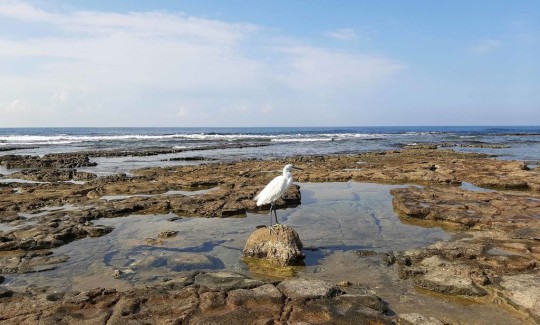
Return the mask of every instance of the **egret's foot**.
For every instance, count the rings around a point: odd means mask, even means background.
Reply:
[[[273,228],[277,226],[278,225],[272,225],[274,226],[270,226],[269,229],[269,234],[272,234],[272,232],[277,235],[277,233],[275,229]]]

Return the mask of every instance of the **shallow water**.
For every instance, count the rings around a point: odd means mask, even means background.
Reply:
[[[401,186],[349,182],[345,183],[301,184],[302,204],[297,207],[277,211],[281,223],[294,227],[304,244],[306,257],[305,267],[296,267],[291,274],[299,277],[324,280],[334,283],[349,281],[354,286],[346,289],[348,293],[367,289],[389,303],[390,314],[419,312],[428,316],[433,316],[452,324],[527,324],[520,316],[494,305],[416,290],[411,282],[399,279],[395,266],[387,267],[382,264],[378,255],[357,253],[361,250],[384,252],[390,250],[396,251],[428,245],[436,241],[449,239],[451,235],[437,227],[431,228],[403,224],[393,212],[389,190]],[[172,277],[178,272],[193,270],[227,270],[264,278],[258,269],[252,269],[241,260],[241,252],[246,240],[257,225],[268,224],[268,215],[261,210],[261,214],[249,214],[244,218],[178,218],[174,215],[133,215],[128,217],[98,220],[96,223],[115,227],[112,232],[102,237],[78,240],[54,250],[55,255],[66,255],[70,258],[54,270],[37,273],[17,275],[6,275],[6,286],[14,290],[24,291],[30,287],[46,288],[48,292],[60,290],[87,290],[99,287],[115,288],[125,290],[135,286],[159,282]],[[167,230],[177,231],[176,237],[160,240],[157,234]],[[121,271],[121,276],[115,277],[116,270]]]
[[[465,190],[476,192],[495,192],[495,190],[487,189],[488,188],[483,188],[467,182],[462,182],[461,186],[460,187]]]
[[[180,190],[172,190],[165,192],[162,194],[145,194],[123,195],[109,195],[100,197],[100,199],[108,201],[123,200],[134,197],[154,197],[162,195],[176,195],[193,196],[202,195],[207,193],[213,190],[215,188],[210,188],[208,189],[198,190],[194,191]]]
[[[241,252],[246,240],[256,226],[270,222],[267,214],[261,210],[261,214],[249,214],[244,218],[184,218],[169,222],[174,215],[150,215],[98,220],[96,223],[115,227],[113,232],[102,237],[78,240],[54,250],[55,255],[67,255],[70,259],[52,271],[7,277],[7,286],[17,289],[32,284],[39,286],[48,286],[52,289],[87,289],[106,284],[119,289],[160,280],[179,271],[206,269],[221,269],[249,274],[250,270],[241,260]],[[398,186],[349,182],[345,183],[301,184],[302,204],[298,207],[277,211],[281,223],[292,226],[299,234],[304,246],[319,248],[306,251],[306,267],[297,269],[299,273],[313,271],[309,268],[317,267],[325,257],[335,253],[367,249],[375,251],[400,250],[427,245],[436,241],[448,239],[450,235],[438,228],[425,228],[403,224],[393,213],[389,190]],[[176,237],[160,240],[157,235],[164,230],[178,231]],[[121,270],[124,274],[117,279],[113,277],[115,270]]]
[[[20,179],[16,179],[6,178],[4,179],[0,179],[0,183],[12,183],[31,184],[46,184],[50,182],[47,182],[35,181]]]

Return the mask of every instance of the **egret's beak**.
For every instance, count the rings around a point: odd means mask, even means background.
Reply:
[[[304,169],[297,167],[293,166],[292,168],[298,170],[304,171]]]

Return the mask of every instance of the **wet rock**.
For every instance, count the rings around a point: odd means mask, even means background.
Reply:
[[[135,176],[119,175],[96,178],[83,185],[58,183],[46,184],[24,184],[17,187],[17,191],[6,185],[1,185],[0,200],[0,219],[12,218],[20,212],[39,213],[43,207],[70,204],[78,206],[92,204],[81,211],[61,213],[58,221],[44,217],[36,218],[37,224],[31,228],[0,235],[0,249],[7,250],[38,251],[43,248],[56,247],[86,236],[107,234],[107,228],[97,228],[87,221],[108,217],[119,217],[131,214],[162,214],[172,212],[188,216],[221,217],[258,210],[252,198],[287,162],[295,163],[301,167],[309,166],[305,172],[295,174],[297,181],[361,181],[431,185],[443,185],[439,188],[401,189],[393,191],[396,211],[400,212],[403,221],[430,226],[439,226],[467,232],[470,240],[453,239],[447,243],[438,244],[398,258],[398,270],[402,276],[410,278],[420,286],[448,294],[464,292],[457,284],[451,288],[437,279],[455,272],[452,276],[466,284],[467,294],[476,294],[474,288],[491,292],[496,289],[500,297],[510,297],[511,286],[499,286],[505,277],[536,272],[540,257],[539,195],[533,191],[540,191],[540,177],[537,170],[530,170],[524,163],[489,159],[484,155],[417,148],[346,156],[329,156],[293,157],[286,160],[260,161],[244,161],[231,164],[213,164],[205,166],[182,166],[163,168],[150,168],[134,171]],[[145,150],[85,153],[51,156],[38,159],[23,157],[1,157],[2,165],[28,164],[28,168],[41,168],[52,165],[75,169],[77,164],[90,163],[88,157],[163,154],[156,148]],[[219,186],[218,190],[195,196],[171,195],[158,195],[173,189],[201,186]],[[469,191],[444,185],[458,185],[462,182],[468,182],[477,186],[508,189],[523,189],[523,192],[484,193]],[[153,197],[136,197],[114,202],[108,202],[88,194],[93,191],[100,195],[157,194]],[[283,199],[278,201],[278,207],[285,207],[300,203],[300,188],[293,186]],[[1,260],[1,267],[17,270],[22,260],[30,258],[22,253]],[[232,277],[223,280],[225,284],[238,282],[240,286],[252,287],[243,280]],[[331,315],[336,305],[325,303],[320,306],[327,309],[322,315]],[[291,309],[283,313],[285,319],[292,313]],[[189,319],[192,309],[181,317]],[[68,176],[52,173],[56,179]],[[52,267],[45,263],[37,269]],[[214,286],[219,292],[218,278]],[[3,309],[1,315],[7,315],[9,311]]]
[[[382,314],[386,313],[388,311],[388,307],[386,303],[379,297],[373,294],[344,294],[336,297],[336,300],[349,302],[350,303],[359,305],[364,306],[377,311]]]
[[[109,233],[113,230],[113,228],[109,226],[97,225],[89,225],[83,228],[86,233],[86,236],[91,237],[100,237],[105,235]]]
[[[191,321],[193,324],[272,324],[279,320],[281,315],[281,311],[283,307],[284,301],[283,295],[272,284],[268,284],[252,289],[240,289],[229,292],[225,306],[218,304],[218,308],[213,309],[206,313],[202,313],[195,316]]]
[[[88,199],[98,199],[102,196],[95,190],[90,190],[92,191],[89,191],[86,195]]]
[[[86,172],[79,172],[74,169],[26,169],[18,172],[16,172],[10,175],[11,178],[21,179],[33,181],[46,182],[71,181],[71,180],[80,181],[85,181],[92,180],[98,177],[94,174]]]
[[[527,312],[532,318],[538,322],[540,321],[540,274],[537,272],[532,274],[524,274],[504,276],[500,284],[504,290],[503,295],[506,297],[510,304],[515,306],[520,310]]]
[[[392,190],[394,208],[403,215],[402,220],[406,222],[419,219],[427,225],[440,225],[452,229],[469,230],[472,236],[445,242],[438,242],[426,248],[408,251],[400,257],[399,273],[402,278],[413,278],[416,285],[423,288],[442,293],[475,296],[480,295],[493,294],[494,285],[510,274],[533,271],[540,263],[539,254],[535,253],[537,242],[536,238],[540,238],[540,221],[537,217],[540,212],[540,199],[536,194],[520,192],[516,193],[476,192],[453,188],[445,189],[427,187],[422,189],[410,187]],[[499,295],[508,296],[509,287],[505,286]],[[515,165],[515,169],[523,169],[522,165]]]
[[[340,289],[336,285],[320,280],[291,279],[290,280],[286,280],[280,283],[277,287],[284,295],[292,299],[304,299],[327,298],[331,298],[336,296],[341,293]]]
[[[163,241],[161,239],[149,238],[145,238],[145,243],[146,245],[155,246],[163,245]]]
[[[335,299],[321,298],[323,299],[305,300],[294,300],[289,304],[292,306],[288,321],[291,324],[357,324],[394,324],[391,320],[379,312],[368,307],[356,304],[352,304],[348,301]]]
[[[202,285],[211,289],[219,289],[227,291],[238,289],[254,288],[263,284],[263,282],[261,281],[250,279],[240,274],[232,272],[227,272],[224,271],[220,272],[204,273],[196,275],[194,280],[196,284]]]
[[[352,295],[346,295],[330,298],[307,299],[301,298],[291,300],[286,298],[274,284],[261,282],[253,283],[249,287],[232,289],[229,281],[223,282],[224,286],[207,287],[202,283],[210,278],[219,279],[233,279],[245,283],[250,279],[240,275],[221,272],[198,273],[199,282],[171,281],[177,284],[149,285],[144,288],[121,292],[99,288],[89,291],[46,294],[45,299],[38,296],[26,295],[18,295],[0,303],[0,314],[4,323],[9,324],[34,323],[38,320],[43,323],[79,324],[82,322],[96,324],[144,324],[149,323],[170,324],[253,324],[391,324],[391,320],[380,312],[379,299]]]
[[[387,266],[387,267],[392,265],[396,262],[396,258],[393,252],[389,251],[390,252],[384,252],[379,254],[381,262],[382,265]]]
[[[64,255],[59,255],[55,256],[45,256],[25,257],[21,259],[17,267],[16,273],[24,273],[41,272],[51,270],[55,268],[54,264],[59,264],[64,262],[68,260],[70,256]]]
[[[175,157],[164,160],[166,161],[208,161],[215,160],[215,159],[199,156],[190,156],[186,157]]]
[[[58,301],[62,299],[64,297],[65,293],[66,292],[53,292],[55,293],[47,294],[45,298],[45,299],[49,301]]]
[[[540,197],[526,193],[472,192],[457,188],[448,188],[444,189],[432,187],[420,188],[412,187],[391,190],[394,209],[402,215],[412,218],[452,224],[458,229],[468,229],[472,228],[477,230],[494,229],[516,232],[522,229],[532,230],[527,236],[540,239],[540,220],[534,216],[540,214]]]
[[[68,260],[69,257],[65,255],[59,255],[53,256],[51,251],[42,251],[38,254],[32,254],[32,252],[20,252],[14,255],[0,256],[0,272],[5,274],[22,273],[28,273],[39,272],[54,269],[56,264],[62,263]]]
[[[113,228],[107,226],[88,224],[80,224],[78,220],[68,219],[64,220],[58,219],[52,219],[42,218],[40,223],[33,227],[25,227],[8,232],[3,235],[2,243],[0,241],[0,250],[15,250],[20,249],[28,251],[32,250],[47,249],[63,245],[78,238],[91,237],[99,237],[111,232]]]
[[[174,230],[167,230],[163,231],[158,234],[158,238],[166,239],[169,238],[173,238],[177,236],[178,231]]]
[[[199,306],[202,312],[205,312],[219,308],[224,306],[226,302],[226,294],[222,291],[211,291],[207,292],[202,292],[199,296],[200,301]]]
[[[96,162],[90,162],[88,155],[77,153],[58,153],[56,154],[48,154],[42,157],[34,156],[5,155],[0,157],[0,165],[3,165],[6,169],[22,168],[20,169],[29,168],[75,168],[80,167],[95,166]]]
[[[396,323],[399,325],[444,325],[444,323],[437,319],[433,317],[427,317],[417,313],[408,313],[404,314],[401,314],[397,315],[396,319]]]
[[[453,263],[444,260],[437,256],[433,256],[423,259],[420,263],[420,267],[424,272],[413,279],[416,285],[425,289],[451,295],[482,296],[488,294],[485,290],[477,286],[470,276],[472,270],[465,265]]]
[[[442,143],[437,146],[444,147],[457,147],[478,148],[487,148],[496,149],[509,148],[511,147],[507,145],[497,144],[478,142],[475,142],[477,143]]]
[[[13,295],[13,291],[9,290],[9,289],[2,287],[0,287],[0,298],[12,297],[11,296]]]
[[[266,259],[282,266],[293,265],[298,265],[302,263],[305,256],[301,251],[303,246],[297,233],[290,227],[281,225],[273,226],[273,231],[270,231],[269,228],[260,228],[255,230],[249,237],[243,250],[244,256],[253,258]]]
[[[284,302],[285,298],[281,291],[277,289],[274,285],[270,284],[265,284],[252,289],[240,289],[234,290],[229,292],[227,298],[227,304],[231,306],[240,306],[250,304],[256,304],[260,306],[265,305],[269,306],[271,308],[275,308],[280,306]],[[279,312],[279,309],[275,311]]]
[[[340,281],[336,284],[340,287],[348,287],[352,285],[353,284],[349,281],[345,280],[341,281]]]
[[[204,269],[208,269],[212,268],[213,262],[206,255],[194,253],[181,252],[173,254],[166,259],[167,262],[167,266],[176,271],[189,270]]]
[[[359,256],[374,256],[378,254],[374,251],[368,250],[356,250],[355,253]]]

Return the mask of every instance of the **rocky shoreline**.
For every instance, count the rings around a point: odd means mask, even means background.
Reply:
[[[0,265],[2,274],[46,271],[65,261],[65,257],[53,255],[51,249],[81,238],[105,236],[112,228],[93,224],[95,219],[120,217],[136,214],[174,214],[178,216],[221,217],[241,216],[257,210],[253,197],[288,161],[305,169],[295,180],[301,182],[367,182],[419,185],[392,190],[394,208],[404,223],[449,229],[456,234],[452,240],[417,249],[396,253],[396,270],[400,277],[420,289],[451,296],[465,297],[489,304],[503,304],[533,322],[540,322],[540,172],[522,162],[496,160],[481,154],[465,153],[420,146],[399,150],[335,156],[305,156],[273,161],[252,160],[229,163],[138,169],[130,176],[124,174],[102,177],[76,170],[82,166],[92,166],[92,157],[115,154],[98,152],[47,155],[43,157],[0,156],[0,166],[24,169],[3,178],[31,180],[27,183],[0,183],[0,225],[7,227],[0,234]],[[367,298],[333,289],[332,293],[297,299],[280,284],[260,282],[256,285],[235,287],[233,291],[220,287],[211,288],[195,279],[207,273],[197,273],[161,286],[153,285],[146,291],[117,292],[106,288],[84,293],[63,293],[51,298],[49,292],[42,295],[12,292],[5,288],[0,289],[0,314],[7,323],[34,323],[37,317],[43,322],[55,323],[57,314],[71,324],[81,318],[97,324],[129,323],[138,320],[201,324],[210,324],[238,317],[240,312],[247,312],[246,323],[351,323],[412,323],[422,315],[389,317],[385,308],[372,308],[380,298]],[[294,185],[277,204],[279,208],[301,204],[300,188]],[[143,150],[137,153],[116,152],[116,154],[162,154]],[[151,302],[157,300],[164,302],[158,311]],[[474,185],[475,191],[460,187],[465,183]],[[188,195],[185,190],[200,191],[202,195]],[[17,315],[15,306],[25,306]],[[166,310],[174,310],[170,316],[163,315]],[[323,288],[323,284],[314,282],[313,286]],[[120,200],[102,198],[122,196]]]

